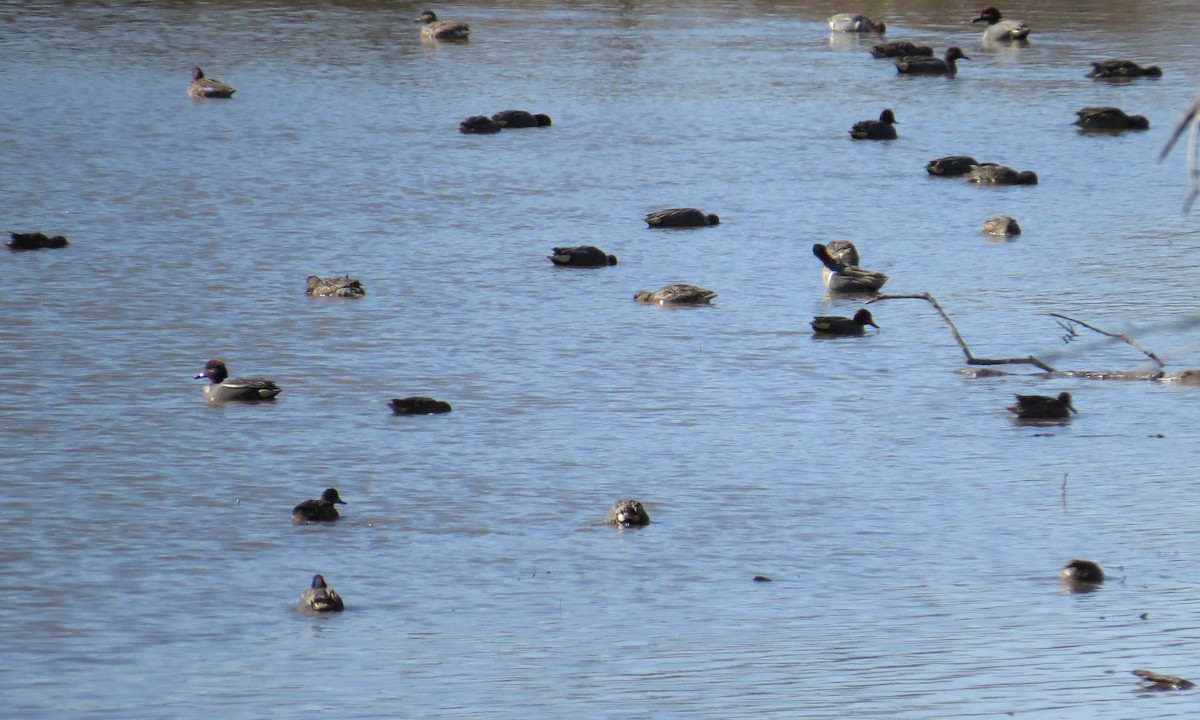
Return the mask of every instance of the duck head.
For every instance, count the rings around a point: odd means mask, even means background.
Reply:
[[[206,363],[202,372],[194,376],[195,379],[208,378],[213,383],[219,384],[225,380],[228,376],[228,371],[226,365],[222,359],[212,359]]]
[[[864,308],[857,311],[852,319],[854,323],[862,326],[869,325],[878,328],[880,327],[873,321],[873,317],[869,310]]]
[[[341,499],[336,488],[327,488],[322,494],[321,499],[331,504],[348,504]]]
[[[989,25],[997,23],[1001,18],[1001,13],[994,5],[986,5],[981,11],[979,17],[971,21],[972,23],[981,22],[987,22]]]

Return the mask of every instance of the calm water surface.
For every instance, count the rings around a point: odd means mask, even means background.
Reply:
[[[1142,666],[1197,679],[1196,445],[1194,388],[1015,374],[969,380],[955,342],[927,303],[897,299],[872,306],[882,331],[862,339],[813,340],[806,327],[814,313],[852,314],[858,301],[824,298],[811,243],[849,237],[895,293],[932,291],[979,356],[1037,355],[1063,369],[1136,369],[1144,357],[1092,334],[1064,346],[1051,311],[1130,333],[1178,369],[1200,366],[1193,271],[1200,249],[1197,218],[1181,212],[1187,192],[1183,153],[1155,162],[1176,119],[1198,91],[1195,7],[1190,2],[1022,3],[1001,8],[1036,27],[1027,48],[981,48],[976,3],[546,3],[436,6],[440,15],[472,23],[469,45],[421,45],[412,4],[363,2],[1,3],[0,62],[7,107],[0,119],[0,209],[6,229],[67,234],[68,250],[4,254],[0,409],[7,520],[0,537],[2,691],[8,711],[25,718],[293,717],[320,710],[346,717],[1007,717],[1072,718],[1195,717],[1197,693],[1140,693],[1129,671]],[[956,79],[903,77],[865,52],[872,40],[830,38],[824,18],[849,9],[887,18],[890,38],[961,45],[971,57]],[[225,357],[234,374],[268,374],[286,390],[274,405],[206,407],[195,375],[209,357]],[[1040,186],[990,189],[925,175],[925,161],[959,152],[1039,172]],[[1073,392],[1080,413],[1070,425],[1017,426],[1004,410],[1013,392]],[[512,107],[551,114],[555,126],[478,138],[455,131],[462,117]],[[1070,125],[1079,107],[1110,104],[1150,117],[1148,132],[1086,137]],[[633,304],[632,292],[680,280],[718,291],[713,308],[671,310]],[[293,527],[289,508],[333,484],[350,503],[336,526]],[[680,204],[720,213],[722,225],[697,231],[647,231],[642,214]],[[622,259],[602,271],[556,271],[543,256],[561,244],[597,244]],[[1090,61],[1108,56],[1161,64],[1163,78],[1112,84],[1084,78]],[[295,600],[318,571],[347,599],[344,615],[312,619],[294,611]],[[1072,556],[1098,559],[1111,578],[1097,593],[1065,594],[1055,571]],[[370,293],[359,302],[306,298],[304,277],[350,272]],[[594,524],[617,497],[642,498],[655,520],[647,530],[622,532]],[[239,88],[233,101],[192,102],[183,93],[193,64]],[[901,135],[894,143],[851,143],[847,128],[894,107]],[[418,393],[452,401],[448,416],[392,418],[386,400]],[[996,213],[1015,215],[1026,231],[1010,243],[985,239],[980,224]]]

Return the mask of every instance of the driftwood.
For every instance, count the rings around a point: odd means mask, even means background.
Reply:
[[[868,301],[867,304],[889,299],[924,299],[934,307],[944,320],[964,354],[968,365],[987,365],[1026,364],[1033,365],[1047,372],[1057,372],[1054,368],[1031,355],[1023,358],[978,358],[974,356],[951,319],[935,298],[930,293],[920,293],[904,295],[880,295]]]
[[[898,295],[880,295],[870,300],[866,304],[893,299],[921,299],[929,302],[941,316],[961,349],[968,365],[990,365],[1025,364],[1032,365],[1048,373],[1104,379],[1139,379],[1160,380],[1167,379],[1161,369],[1166,366],[1159,356],[1143,347],[1124,333],[1114,333],[1101,329],[1083,321],[1058,313],[1050,313],[1064,330],[1063,342],[1069,342],[1079,335],[1077,327],[1083,327],[1099,334],[1125,342],[1154,361],[1160,369],[1153,371],[1060,371],[1033,355],[1015,358],[980,358],[974,356],[952,320],[937,300],[929,293]],[[1189,371],[1185,371],[1180,377],[1171,379],[1186,379]]]

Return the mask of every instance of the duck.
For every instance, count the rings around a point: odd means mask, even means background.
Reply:
[[[488,116],[482,115],[469,116],[461,122],[459,128],[460,132],[466,134],[492,134],[500,132],[504,126],[500,123]]]
[[[1086,76],[1092,78],[1128,78],[1145,76],[1150,77],[1162,77],[1162,69],[1157,66],[1150,66],[1144,67],[1133,61],[1120,59],[1110,59],[1091,62],[1092,70],[1088,72]]]
[[[869,51],[874,58],[893,58],[927,56],[933,56],[933,47],[925,46],[919,46],[909,41],[899,40],[874,45]]]
[[[898,133],[895,127],[896,121],[893,110],[889,108],[882,111],[878,120],[865,120],[855,123],[849,132],[852,139],[892,140],[898,138]]]
[[[1104,581],[1105,576],[1100,566],[1095,561],[1077,559],[1073,559],[1064,564],[1059,574],[1062,580],[1072,583],[1098,584]]]
[[[192,70],[192,79],[187,88],[188,95],[195,98],[231,98],[236,91],[233,87],[217,79],[206,77],[200,67],[196,66]]]
[[[930,175],[949,177],[961,176],[969,173],[973,167],[981,164],[970,156],[946,156],[932,160],[924,167]]]
[[[604,523],[623,528],[646,526],[650,523],[650,517],[640,501],[628,499],[622,499],[615,502],[607,512]]]
[[[981,231],[986,234],[998,236],[1013,236],[1021,234],[1022,231],[1017,221],[1013,218],[1009,216],[995,216],[986,220]]]
[[[850,241],[842,240],[834,240],[827,245],[818,243],[813,245],[813,254],[823,263],[822,276],[825,287],[833,293],[877,293],[886,282],[888,278],[884,273],[865,269],[858,266],[858,251]]]
[[[334,504],[347,504],[340,497],[338,491],[333,487],[325,489],[320,499],[308,499],[297,505],[292,512],[292,521],[297,522],[332,522],[339,519],[339,514]]]
[[[984,163],[972,168],[966,177],[969,182],[980,184],[1003,185],[1038,185],[1038,176],[1032,171],[1017,171],[1012,168],[992,163]]]
[[[879,327],[874,321],[870,311],[864,308],[857,311],[852,318],[840,316],[817,316],[810,323],[815,335],[835,335],[860,336],[865,334],[865,326],[870,325],[877,328]]]
[[[360,280],[352,278],[348,276],[338,277],[321,278],[315,275],[310,275],[307,279],[306,294],[321,297],[350,297],[357,298],[365,295],[365,289]]]
[[[669,284],[656,291],[639,291],[634,295],[634,299],[639,302],[663,305],[692,305],[709,304],[718,293],[693,285],[687,284]]]
[[[66,247],[70,242],[62,235],[48,236],[40,232],[24,233],[10,232],[11,239],[5,244],[9,249],[14,250],[52,249]]]
[[[556,266],[567,267],[586,268],[605,267],[618,264],[618,260],[615,255],[609,254],[597,247],[590,246],[556,247],[552,249],[552,254],[547,256]]]
[[[1143,669],[1136,669],[1131,673],[1141,678],[1141,683],[1144,689],[1151,690],[1174,690],[1189,689],[1195,687],[1195,682],[1176,676],[1162,674],[1154,671]]]
[[[206,400],[217,402],[238,401],[260,401],[273,400],[283,390],[270,380],[258,377],[247,377],[229,378],[226,363],[220,359],[209,360],[200,374],[195,375],[195,379],[208,378],[211,382],[203,387]]]
[[[1070,413],[1078,413],[1072,403],[1072,396],[1067,392],[1062,392],[1056,397],[1033,395],[1015,395],[1018,401],[1007,409],[1016,415],[1018,419],[1065,419],[1070,417]]]
[[[957,71],[956,59],[970,60],[958,46],[952,46],[947,49],[944,59],[921,56],[900,58],[894,61],[898,73],[905,74],[950,75],[956,75]]]
[[[720,221],[719,215],[704,212],[695,208],[671,208],[648,213],[644,219],[650,228],[703,227],[707,226],[718,225]]]
[[[874,21],[863,15],[835,14],[828,19],[828,24],[832,32],[863,33],[869,33],[882,34],[886,32],[886,25],[882,20]]]
[[[421,29],[421,36],[423,40],[436,41],[464,41],[469,39],[470,28],[468,24],[464,22],[447,20],[439,20],[434,11],[427,9],[413,21],[425,24]]]
[[[1129,115],[1117,107],[1105,106],[1101,107],[1086,107],[1076,112],[1078,117],[1074,124],[1085,130],[1121,131],[1126,130],[1147,130],[1149,126],[1148,118],[1141,115]]]
[[[329,587],[321,574],[315,574],[312,580],[311,586],[303,592],[298,603],[301,609],[317,613],[340,612],[344,610],[344,602],[333,588]]]
[[[410,397],[393,399],[388,403],[395,415],[417,415],[438,414],[451,412],[452,406],[447,402],[424,396],[414,396]]]
[[[1003,19],[999,10],[994,5],[985,5],[978,17],[970,22],[984,22],[988,24],[983,33],[983,42],[1008,42],[1025,40],[1032,30],[1024,21],[1007,20]]]
[[[539,113],[535,114],[522,110],[503,110],[491,116],[494,121],[509,129],[551,126],[552,122],[548,115]]]

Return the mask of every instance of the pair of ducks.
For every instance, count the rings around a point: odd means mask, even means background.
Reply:
[[[827,244],[813,244],[813,253],[822,263],[822,280],[827,290],[835,294],[876,294],[889,278],[882,272],[868,270],[859,266],[859,254],[853,243],[846,240],[834,240]],[[867,325],[878,328],[870,312],[864,308],[857,311],[853,317],[833,316],[816,316],[810,324],[815,334],[860,336],[865,334]]]
[[[984,42],[1002,42],[1021,41],[1027,38],[1031,30],[1026,23],[1002,18],[1000,11],[993,5],[986,5],[972,23],[987,22],[983,36]],[[887,26],[882,20],[876,21],[864,15],[836,14],[828,19],[828,24],[832,32],[884,34]]]
[[[204,393],[206,400],[214,402],[246,402],[271,401],[283,391],[273,380],[262,377],[238,377],[230,378],[227,366],[223,360],[214,358],[206,363],[201,373],[194,375],[195,379],[207,378],[210,382],[204,386]],[[395,415],[416,415],[439,414],[451,412],[452,406],[447,402],[424,396],[414,396],[390,400],[389,405]]]
[[[929,174],[944,177],[958,177],[965,176],[969,182],[980,184],[1009,185],[1038,185],[1038,176],[1032,171],[1018,171],[1012,168],[994,163],[982,163],[970,156],[945,156],[931,161],[924,166]]]
[[[515,129],[522,128],[547,127],[552,125],[552,120],[548,115],[540,113],[536,114],[523,110],[504,110],[491,116],[481,115],[471,116],[460,122],[459,131],[465,134],[492,134],[497,133],[506,128]]]

